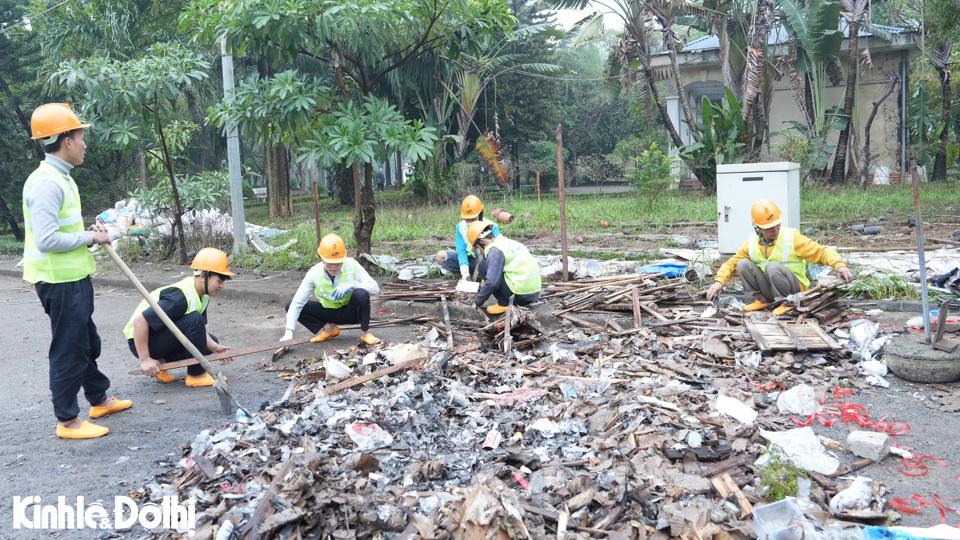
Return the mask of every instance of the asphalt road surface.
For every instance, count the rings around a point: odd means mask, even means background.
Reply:
[[[202,429],[214,429],[226,423],[214,388],[187,388],[183,382],[185,369],[171,371],[180,380],[165,385],[153,378],[127,374],[140,365],[130,352],[122,329],[142,297],[132,289],[96,286],[95,319],[103,344],[99,367],[111,380],[110,396],[134,401],[132,408],[94,421],[111,429],[105,437],[87,440],[66,440],[55,437],[56,422],[50,399],[47,352],[51,338],[49,322],[34,291],[18,278],[0,276],[0,307],[4,353],[0,358],[0,367],[4,374],[0,397],[7,412],[0,416],[0,539],[33,539],[47,536],[51,531],[13,530],[13,497],[40,496],[42,504],[56,504],[58,496],[65,496],[68,504],[75,504],[77,496],[83,496],[88,504],[100,499],[112,510],[115,498],[140,488],[168,469],[163,463],[170,454],[180,457],[180,446],[191,442]],[[209,331],[234,349],[277,341],[283,334],[283,305],[274,301],[213,298],[208,309]],[[272,352],[240,356],[232,365],[222,368],[236,399],[256,404],[280,399],[288,384],[278,379],[278,373],[257,369],[262,363],[270,363]],[[328,344],[301,344],[271,367],[292,366],[310,352],[315,358]],[[411,334],[406,327],[374,328],[374,334],[389,341],[408,341]],[[346,330],[327,343],[340,349],[359,343],[359,330]],[[66,532],[64,538],[106,538],[109,531],[86,530]],[[87,417],[89,406],[80,394],[81,417]],[[309,332],[301,326],[294,337],[304,337]],[[137,526],[126,536],[144,532]]]

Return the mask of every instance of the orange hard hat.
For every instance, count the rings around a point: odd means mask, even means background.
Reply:
[[[766,199],[758,199],[754,204],[752,208],[752,220],[753,224],[762,229],[768,229],[774,227],[782,222],[782,212],[773,201]]]
[[[471,223],[467,231],[467,240],[470,246],[474,246],[482,233],[488,228],[492,228],[491,224],[480,221]]]
[[[340,263],[344,262],[347,256],[347,252],[344,241],[339,235],[333,234],[328,234],[322,238],[317,250],[318,254],[324,262],[331,263]]]
[[[207,271],[228,276],[236,274],[230,271],[226,253],[218,249],[208,247],[200,250],[195,256],[191,265],[191,268],[202,271]]]
[[[90,127],[90,124],[82,123],[68,104],[60,103],[50,103],[38,107],[32,114],[31,123],[32,139],[44,139],[77,129]]]
[[[463,199],[461,207],[461,217],[464,219],[477,218],[483,210],[483,205],[479,198],[473,195],[469,195]]]

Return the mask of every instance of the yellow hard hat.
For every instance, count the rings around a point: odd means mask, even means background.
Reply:
[[[202,271],[207,271],[229,276],[234,274],[228,267],[227,255],[219,249],[207,247],[200,250],[195,256],[191,265],[191,268]]]
[[[32,139],[44,139],[77,129],[90,127],[90,124],[82,123],[68,104],[60,103],[49,103],[39,107],[32,113],[31,124]]]
[[[473,195],[469,195],[463,199],[461,207],[461,217],[464,219],[477,218],[483,210],[483,205],[479,198]]]
[[[754,204],[752,208],[752,220],[753,224],[762,229],[768,229],[774,227],[782,222],[782,213],[775,203],[768,199],[758,199]]]
[[[470,246],[474,246],[482,233],[488,228],[492,228],[491,224],[480,221],[471,223],[467,231],[467,240]]]
[[[344,262],[347,256],[347,252],[344,241],[339,235],[333,234],[328,234],[322,238],[317,250],[318,254],[324,262],[331,263],[340,263]]]

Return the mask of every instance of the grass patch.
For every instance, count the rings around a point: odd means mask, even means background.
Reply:
[[[766,464],[755,471],[756,475],[760,477],[760,483],[764,490],[764,499],[770,502],[775,502],[788,497],[796,496],[798,491],[798,479],[807,477],[806,472],[802,469],[796,466],[774,446],[770,445],[764,449],[764,454],[769,454],[770,458]]]
[[[850,284],[843,286],[844,296],[848,297],[868,299],[887,299],[920,300],[920,293],[914,285],[909,282],[902,275],[885,273],[875,273],[868,276],[859,277]]]
[[[0,238],[0,253],[8,255],[23,255],[24,242],[15,240],[15,239],[11,237],[9,238]]]

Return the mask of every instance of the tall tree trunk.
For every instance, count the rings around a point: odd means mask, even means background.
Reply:
[[[138,173],[138,177],[140,181],[141,188],[145,190],[147,189],[147,184],[146,163],[145,156],[142,149],[142,146],[139,146],[137,151]]]
[[[849,137],[851,126],[854,120],[853,109],[858,76],[858,36],[859,20],[855,20],[849,23],[847,82],[843,106],[844,111],[848,116],[848,124],[839,133],[832,171],[830,177],[830,183],[843,183],[846,175],[846,159],[849,143]]]
[[[18,224],[15,216],[9,209],[4,199],[0,196],[0,214],[6,215],[6,220],[12,231],[16,240],[19,241],[24,241],[24,233]]]
[[[167,170],[172,192],[174,207],[174,221],[173,234],[177,237],[179,246],[179,261],[181,265],[187,264],[187,253],[185,241],[185,235],[182,220],[182,216],[183,212],[178,190],[175,173],[173,167],[173,161],[170,155],[162,126],[158,116],[157,121],[157,127],[164,164]]]
[[[16,115],[25,135],[30,136],[32,135],[30,124],[27,120],[26,116],[20,107],[6,81],[0,76],[0,85],[14,107]],[[34,139],[30,139],[32,144],[31,145],[38,162],[43,161],[44,155],[38,140]]]
[[[273,219],[289,217],[293,216],[292,205],[292,197],[290,183],[290,174],[288,156],[285,146],[281,143],[276,145],[264,144],[264,160],[265,176],[267,184],[267,194],[269,217]]]
[[[945,125],[940,136],[940,147],[936,155],[935,160],[932,178],[933,181],[946,181],[947,163],[946,147],[949,135],[949,131],[951,107],[952,91],[950,83],[950,73],[948,68],[943,70],[938,69],[939,78],[941,83],[943,96],[942,105],[941,122]]]
[[[353,167],[355,180],[357,201],[356,212],[354,219],[354,236],[357,246],[357,255],[371,253],[372,245],[372,236],[376,220],[376,203],[374,195],[373,179],[373,163],[364,163],[364,171],[362,189],[360,181],[359,165],[355,163]],[[358,260],[366,269],[371,270],[376,266],[363,259]]]
[[[676,48],[675,45],[676,41],[674,33],[668,27],[665,31],[664,41],[667,45],[667,51],[678,93],[679,100],[687,122],[688,128],[687,132],[692,135],[696,142],[702,142],[701,136],[696,128],[696,118],[692,111],[682,78],[678,61]]]
[[[404,183],[404,174],[402,166],[402,156],[399,150],[396,154],[397,181],[397,188],[398,190],[402,188]]]
[[[391,172],[392,174],[391,160],[389,154],[384,161],[386,187],[389,187],[391,184]]]

